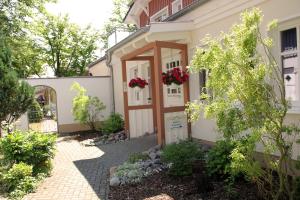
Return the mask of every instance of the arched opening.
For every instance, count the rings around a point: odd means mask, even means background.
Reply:
[[[52,88],[48,86],[40,85],[42,86],[35,86],[35,101],[28,111],[28,115],[29,127],[30,130],[38,131],[46,133],[58,132],[57,116],[57,98],[56,91]]]

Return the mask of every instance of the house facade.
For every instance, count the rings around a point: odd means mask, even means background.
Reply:
[[[162,80],[162,72],[178,67],[184,70],[190,63],[197,48],[203,45],[201,41],[206,35],[217,36],[222,32],[228,31],[233,24],[240,22],[240,13],[254,7],[260,8],[264,15],[262,27],[263,35],[272,37],[275,41],[274,54],[281,65],[286,82],[287,98],[292,99],[292,106],[286,119],[286,123],[300,123],[300,77],[297,72],[300,68],[299,50],[300,32],[300,0],[289,0],[285,1],[279,0],[134,0],[123,22],[128,23],[134,23],[140,29],[106,51],[106,63],[112,70],[114,101],[114,110],[124,115],[126,123],[126,130],[131,137],[137,137],[150,132],[156,132],[158,136],[158,142],[164,144],[191,137],[196,138],[208,143],[214,142],[220,138],[215,121],[202,118],[197,122],[189,124],[184,113],[185,103],[199,98],[201,89],[205,84],[206,75],[200,74],[191,74],[189,80],[181,85],[163,85]],[[130,88],[128,84],[130,80],[138,77],[145,79],[149,84],[144,89],[138,88]],[[277,19],[279,24],[278,29],[269,33],[265,28],[272,19]]]
[[[109,68],[107,67],[106,62],[105,56],[103,57],[102,57],[92,63],[88,65],[88,68],[89,76],[109,76],[112,74],[110,74],[111,72]]]

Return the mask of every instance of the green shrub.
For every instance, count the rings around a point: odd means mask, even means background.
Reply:
[[[22,162],[33,166],[33,172],[35,175],[41,170],[40,167],[49,166],[50,159],[54,157],[55,152],[55,148],[56,136],[54,135],[45,134],[37,132],[24,132],[16,131],[8,135],[0,140],[0,149],[2,152],[5,160],[10,163],[18,163]]]
[[[226,140],[221,140],[216,142],[215,146],[208,152],[207,159],[207,171],[210,176],[228,176],[230,175],[231,157],[231,153],[236,146],[236,143],[232,141]]]
[[[43,111],[39,103],[35,100],[34,100],[32,104],[29,108],[28,113],[29,123],[36,123],[40,122],[43,118]]]
[[[141,181],[141,179],[147,175],[146,172],[144,172],[140,165],[139,165],[136,163],[130,164],[132,163],[125,162],[116,169],[116,171],[115,176],[127,183],[131,184],[133,183],[137,183]]]
[[[196,160],[203,159],[203,153],[198,143],[190,141],[181,141],[180,143],[167,145],[163,150],[162,155],[162,160],[167,163],[171,164],[170,171],[169,169],[169,174],[176,176],[182,176],[191,175],[192,173],[192,166],[194,161]]]
[[[133,164],[134,163],[138,162],[139,161],[144,161],[149,159],[149,156],[147,154],[139,153],[133,153],[135,154],[131,154],[129,157],[128,162]]]
[[[24,179],[20,180],[18,184],[15,189],[10,192],[9,194],[9,198],[12,199],[22,199],[23,196],[31,192],[34,192],[38,184],[38,182],[39,180],[34,177],[28,176],[27,175]]]
[[[105,110],[106,107],[102,101],[97,97],[93,97],[86,95],[86,90],[76,82],[72,85],[71,90],[77,91],[77,94],[73,100],[73,103],[72,112],[75,120],[78,121],[83,124],[90,126],[90,129],[94,131],[97,129],[97,123],[100,122],[100,116],[101,111]]]
[[[124,121],[121,115],[117,113],[116,113],[109,115],[109,118],[102,123],[102,129],[101,127],[102,132],[107,133],[114,133],[123,129],[124,127]]]
[[[32,177],[33,167],[22,162],[21,163],[15,164],[11,167],[5,175],[4,173],[3,179],[5,183],[8,187],[8,190],[11,191],[15,190],[20,183],[25,179],[28,177]]]

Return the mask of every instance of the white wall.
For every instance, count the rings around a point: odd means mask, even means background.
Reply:
[[[31,86],[38,86],[42,85],[51,87],[56,91],[57,99],[57,108],[58,126],[66,125],[79,124],[74,119],[72,113],[72,101],[76,94],[76,91],[71,91],[71,87],[74,82],[77,82],[83,87],[87,90],[87,95],[96,96],[106,105],[106,109],[102,113],[106,119],[112,111],[112,99],[111,90],[112,92],[110,77],[78,77],[74,78],[53,78],[31,79],[25,79]],[[21,129],[28,128],[28,120],[27,115],[23,115],[20,119],[17,127]]]
[[[189,59],[191,62],[196,48],[202,45],[201,40],[207,36],[208,34],[212,36],[217,36],[222,32],[226,32],[236,23],[240,23],[240,14],[241,12],[254,6],[261,9],[264,17],[261,29],[263,35],[267,36],[266,26],[272,19],[277,19],[281,22],[291,19],[293,19],[300,15],[300,0],[290,0],[286,1],[278,0],[252,0],[248,1],[242,0],[238,1],[226,0],[212,0],[190,13],[178,19],[177,21],[183,21],[190,20],[194,21],[196,29],[191,34],[192,36],[190,45],[188,43],[189,51]],[[220,138],[215,121],[216,120],[204,119],[202,118],[192,125],[192,137],[213,142]],[[200,94],[199,83],[199,78],[198,73],[190,76],[190,94],[191,100],[198,99]],[[300,113],[288,115],[286,121],[289,123],[300,120]]]
[[[89,68],[89,73],[93,74],[91,75],[94,76],[110,76],[110,70],[107,66],[106,64],[106,60],[104,60],[96,64]]]

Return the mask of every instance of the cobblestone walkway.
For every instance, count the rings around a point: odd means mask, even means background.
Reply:
[[[140,138],[134,139],[120,143],[101,146],[99,147],[85,147],[81,145],[76,141],[58,141],[57,147],[58,151],[54,161],[53,175],[45,180],[39,187],[36,193],[29,194],[23,199],[28,200],[105,200],[108,192],[108,184],[109,168],[116,165],[120,164],[126,160],[130,154],[145,151],[156,144],[156,138],[153,136],[146,136]]]

